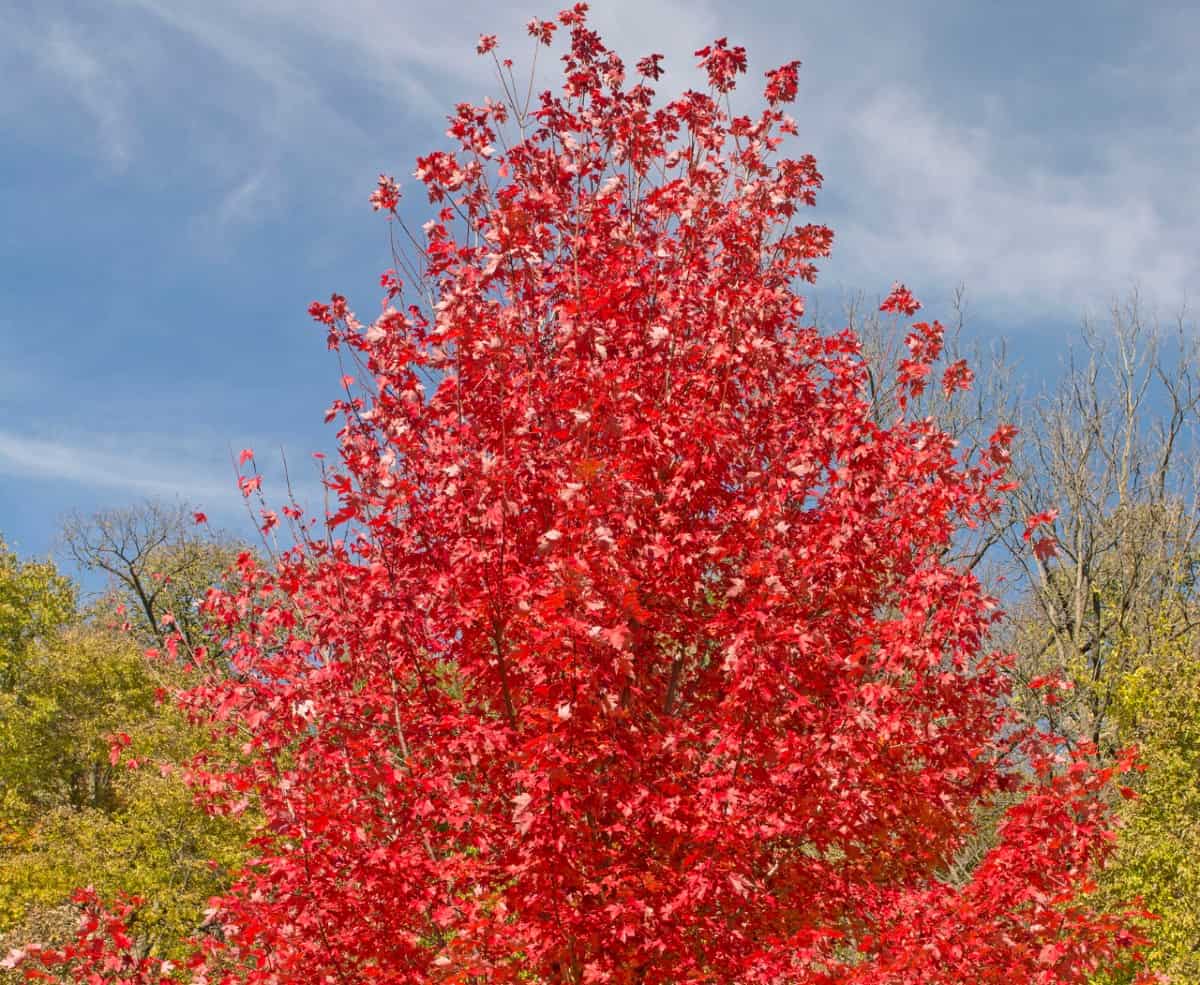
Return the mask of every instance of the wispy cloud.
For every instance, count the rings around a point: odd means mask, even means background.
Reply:
[[[224,249],[230,236],[243,229],[251,228],[279,210],[283,205],[287,192],[287,182],[275,164],[263,163],[231,182],[210,209],[193,214],[189,226],[199,252],[205,253],[215,249]]]
[[[203,44],[231,63],[249,70],[273,88],[312,94],[315,78],[306,71],[313,57],[346,55],[350,74],[372,81],[396,102],[438,118],[452,105],[440,89],[450,80],[485,83],[489,90],[493,71],[490,60],[475,58],[471,49],[477,33],[500,33],[507,54],[523,62],[533,46],[523,26],[536,9],[500,7],[485,0],[467,0],[454,4],[430,4],[413,0],[348,0],[333,6],[321,0],[210,0],[206,4],[183,6],[159,0],[126,0]],[[710,3],[679,0],[612,0],[594,9],[592,18],[610,45],[635,57],[649,44],[666,53],[672,66],[686,72],[693,65],[692,50],[709,39],[718,19]]]
[[[405,0],[348,0],[334,7],[320,0],[217,0],[188,6],[161,0],[119,0],[116,10],[178,55],[187,52],[185,63],[212,78],[202,93],[184,92],[185,106],[201,102],[211,129],[185,135],[183,170],[205,169],[189,192],[196,201],[188,225],[199,253],[225,247],[227,238],[305,197],[307,211],[321,205],[310,196],[314,179],[325,189],[322,202],[362,203],[377,172],[408,173],[416,155],[438,141],[444,118],[457,101],[496,94],[491,60],[475,57],[474,46],[478,32],[499,32],[520,73],[528,68],[535,46],[524,29],[528,13],[478,0],[439,6]],[[669,88],[698,84],[693,51],[716,31],[716,16],[705,0],[611,0],[592,15],[608,42],[632,57],[655,48],[668,54]],[[540,58],[537,87],[556,84],[558,52]],[[141,87],[153,91],[155,79],[140,76]]]
[[[1099,166],[1086,175],[1057,169],[1037,159],[1035,134],[1005,127],[1002,119],[971,129],[951,124],[913,92],[898,88],[876,94],[847,123],[845,153],[838,156],[849,172],[839,180],[855,187],[854,212],[839,223],[839,248],[851,257],[842,267],[852,276],[914,277],[945,286],[964,281],[972,295],[992,302],[1076,311],[1097,300],[1097,292],[1122,292],[1136,283],[1166,305],[1182,304],[1200,272],[1193,231],[1200,220],[1200,205],[1193,195],[1178,199],[1164,194],[1172,166],[1128,147],[1107,147],[1099,156]]]
[[[195,441],[182,443],[186,446],[178,455],[164,455],[160,449],[149,447],[126,450],[130,442],[128,436],[78,435],[66,440],[23,436],[0,430],[0,474],[74,484],[94,490],[111,490],[134,496],[177,498],[203,507],[216,515],[243,515],[246,506],[237,488],[233,462],[198,467],[197,462],[213,459],[211,446],[207,456],[196,454]],[[293,490],[303,505],[317,510],[324,500],[322,491],[316,479],[293,475]],[[279,466],[265,457],[259,463],[266,473],[264,484],[270,498],[284,502],[287,492]]]
[[[976,298],[1064,311],[1136,281],[1167,304],[1181,300],[1199,271],[1192,241],[1200,211],[1186,163],[1200,155],[1200,129],[1190,122],[1197,70],[1186,44],[1198,22],[1187,12],[1135,24],[1125,54],[1097,59],[1086,77],[1062,80],[1085,111],[1102,91],[1104,105],[1125,99],[1124,117],[1102,114],[1062,132],[1021,102],[1031,91],[1016,85],[993,92],[947,68],[930,36],[935,5],[916,2],[902,14],[884,5],[806,11],[750,0],[738,17],[705,0],[613,0],[593,6],[592,19],[607,41],[630,59],[655,48],[667,54],[666,92],[699,82],[693,50],[721,33],[749,46],[755,69],[745,88],[755,92],[765,63],[799,55],[806,62],[800,117],[805,151],[815,150],[829,181],[821,212],[839,234],[830,271],[865,288],[899,276],[947,285],[963,280]],[[89,116],[103,157],[126,168],[141,149],[154,159],[138,177],[186,185],[189,200],[179,216],[196,234],[198,253],[275,215],[321,186],[325,201],[360,202],[372,175],[381,169],[403,174],[413,154],[440,140],[440,116],[458,100],[493,93],[492,65],[470,51],[479,31],[500,33],[505,53],[526,66],[532,47],[523,22],[533,10],[476,0],[440,5],[401,0],[213,0],[191,5],[161,0],[111,0],[111,18],[71,21],[58,0],[49,0],[19,42]],[[1089,160],[1087,172],[1058,154],[1067,143]],[[547,85],[555,71],[557,55],[539,63]]]
[[[842,204],[827,215],[839,234],[834,269],[865,287],[900,276],[949,287],[964,281],[974,298],[1041,311],[1077,311],[1101,292],[1120,292],[1135,282],[1167,304],[1181,303],[1200,270],[1191,242],[1200,206],[1179,184],[1179,153],[1200,151],[1194,134],[1167,156],[1158,144],[1122,141],[1111,119],[1083,139],[1099,165],[1085,174],[1043,151],[1055,141],[1006,96],[987,97],[983,118],[965,127],[936,101],[946,88],[935,84],[936,65],[913,71],[922,50],[920,38],[890,22],[884,37],[860,39],[863,71],[844,79],[844,64],[821,64],[829,37],[859,30],[859,19],[795,22],[773,33],[764,30],[764,20],[776,14],[768,3],[735,27],[711,5],[665,0],[614,0],[593,10],[593,20],[608,42],[631,59],[650,46],[668,54],[667,91],[699,83],[693,50],[716,35],[741,31],[756,60],[815,55],[820,71],[836,75],[805,80],[820,89],[825,107],[797,109],[812,125],[805,137],[828,149],[821,159]],[[221,52],[231,62],[250,65],[276,90],[293,86],[301,54],[317,45],[346,54],[359,81],[372,84],[394,104],[437,118],[458,98],[471,98],[492,88],[490,63],[470,57],[469,43],[477,31],[500,32],[507,53],[524,63],[530,42],[523,33],[524,11],[472,0],[451,7],[380,0],[348,0],[336,7],[314,0],[216,0],[183,14],[159,0],[138,0]],[[369,160],[372,142],[358,144],[356,174],[389,167],[400,171],[406,162]],[[283,42],[270,50],[291,52],[292,61],[262,53],[248,39],[271,36]],[[1171,39],[1155,33],[1138,52],[1162,49]],[[1109,64],[1097,73],[1124,78],[1122,68]],[[241,200],[235,190],[225,202]]]
[[[154,459],[138,453],[125,453],[106,447],[113,442],[102,436],[96,436],[82,444],[49,439],[32,438],[0,431],[0,471],[13,475],[55,479],[92,487],[117,489],[139,494],[178,496],[195,500],[224,500],[234,486],[232,477],[222,483],[213,473],[196,471],[194,466]]]
[[[133,156],[138,137],[129,112],[128,97],[119,72],[101,58],[96,47],[77,29],[63,21],[54,21],[47,27],[43,36],[38,37],[26,30],[17,36],[41,70],[50,75],[60,89],[81,107],[93,123],[97,150],[118,171],[127,167]]]
[[[265,168],[251,174],[232,188],[222,201],[217,211],[217,218],[223,224],[239,223],[253,220],[259,212],[259,205],[277,197],[272,190],[271,184],[272,178]]]

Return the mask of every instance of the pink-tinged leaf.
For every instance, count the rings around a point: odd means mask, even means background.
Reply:
[[[921,308],[921,304],[903,284],[896,283],[887,297],[880,305],[880,312],[899,314],[912,317]]]
[[[1026,521],[1023,536],[1023,540],[1030,541],[1033,535],[1039,528],[1052,526],[1058,516],[1058,510],[1049,510],[1029,516]]]

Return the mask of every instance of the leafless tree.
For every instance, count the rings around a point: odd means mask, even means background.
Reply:
[[[61,537],[65,552],[83,569],[106,574],[110,590],[124,601],[134,626],[145,639],[162,643],[167,633],[177,629],[189,650],[195,642],[200,624],[198,609],[209,587],[217,584],[245,546],[227,535],[203,532],[194,521],[192,508],[188,504],[148,500],[132,506],[109,509],[90,514],[71,514],[64,520]]]
[[[1018,656],[1018,698],[1071,742],[1086,740],[1105,757],[1116,750],[1110,711],[1122,676],[1144,661],[1150,639],[1162,640],[1161,624],[1165,618],[1181,636],[1197,627],[1196,569],[1200,516],[1200,345],[1183,312],[1167,325],[1147,315],[1136,293],[1110,307],[1106,321],[1084,320],[1079,342],[1068,357],[1061,380],[1030,405],[1014,457],[1016,485],[996,532],[1020,574],[1018,600],[1010,607],[1006,643]],[[1057,545],[1055,557],[1040,557],[1024,536],[1024,518],[1047,511],[1058,511],[1052,528]],[[1029,683],[1052,673],[1064,673],[1074,684],[1073,692],[1055,692],[1052,701]]]

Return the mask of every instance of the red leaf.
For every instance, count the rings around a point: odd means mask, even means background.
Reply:
[[[903,284],[896,283],[887,297],[880,306],[880,312],[900,314],[911,317],[921,308],[921,304]]]
[[[710,87],[660,99],[661,55],[640,60],[634,82],[577,5],[528,27],[539,45],[562,37],[562,87],[524,105],[524,93],[452,109],[445,146],[418,158],[415,174],[434,206],[422,231],[395,236],[396,263],[415,283],[382,278],[383,313],[365,326],[340,294],[310,308],[342,363],[337,470],[321,468],[316,521],[287,506],[297,540],[274,559],[247,551],[205,599],[192,648],[172,633],[163,652],[195,662],[175,699],[207,745],[178,771],[209,813],[259,815],[249,862],[226,878],[185,977],[212,982],[548,982],[631,983],[1088,981],[1120,967],[1143,944],[1124,912],[1094,910],[1089,891],[1111,844],[1112,777],[1035,732],[1012,744],[1005,659],[984,652],[997,608],[945,547],[997,508],[1014,430],[999,426],[979,460],[962,461],[953,437],[908,404],[882,422],[864,398],[862,347],[851,331],[828,335],[804,324],[804,300],[794,292],[832,247],[829,229],[802,221],[823,180],[811,156],[782,157],[795,126],[779,108],[798,94],[795,61],[767,74],[766,105],[735,117],[725,96],[747,65],[746,51],[722,39],[698,50]],[[165,966],[129,947],[132,902],[105,907],[90,893],[77,943],[36,959],[78,982],[158,983]],[[943,326],[933,320],[910,325],[899,370],[904,399],[928,386],[942,353]],[[943,876],[988,805],[1012,803],[976,869],[953,886]],[[1053,550],[1054,513],[1031,516],[1024,535],[1039,558]],[[909,319],[921,305],[898,283],[880,309]],[[400,187],[382,175],[371,205],[393,215]],[[955,361],[939,375],[947,392],[970,385],[970,369]],[[261,494],[260,475],[239,476],[244,495]],[[279,521],[263,501],[263,531]]]

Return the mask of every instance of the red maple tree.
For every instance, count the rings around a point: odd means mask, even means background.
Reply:
[[[801,220],[821,181],[814,159],[776,156],[795,125],[781,107],[796,97],[798,62],[767,73],[766,106],[757,116],[733,116],[726,97],[747,59],[723,39],[697,52],[711,87],[656,103],[661,55],[638,61],[634,80],[587,23],[583,4],[529,28],[546,45],[560,26],[569,37],[562,90],[524,103],[507,62],[497,62],[507,99],[457,107],[449,128],[457,147],[420,158],[416,173],[438,211],[419,233],[402,223],[398,183],[383,176],[372,199],[409,246],[382,280],[388,297],[378,319],[361,325],[340,296],[311,308],[334,346],[360,364],[329,416],[341,418],[341,465],[325,477],[339,507],[321,523],[287,506],[298,542],[269,569],[243,558],[241,591],[209,596],[210,662],[223,667],[181,697],[197,718],[243,743],[239,762],[198,762],[194,776],[214,810],[235,810],[252,799],[266,818],[254,859],[213,912],[215,935],[187,973],[204,980],[264,983],[845,983],[1082,982],[1108,963],[1136,960],[1136,940],[1120,918],[1092,911],[1085,896],[1109,846],[1108,775],[1056,757],[1054,744],[1007,721],[1004,659],[982,649],[998,610],[972,575],[945,560],[956,532],[993,514],[1013,431],[1002,426],[982,452],[968,456],[934,422],[907,411],[883,427],[864,398],[865,366],[855,335],[806,328],[796,285],[831,248],[830,230]],[[991,849],[965,882],[945,875],[989,803],[1016,795]],[[941,356],[941,325],[911,324],[899,400],[926,387]],[[118,957],[94,948],[79,974],[124,975]],[[900,286],[882,306],[901,322],[920,307]],[[939,382],[948,389],[970,387],[970,371],[954,363]]]

